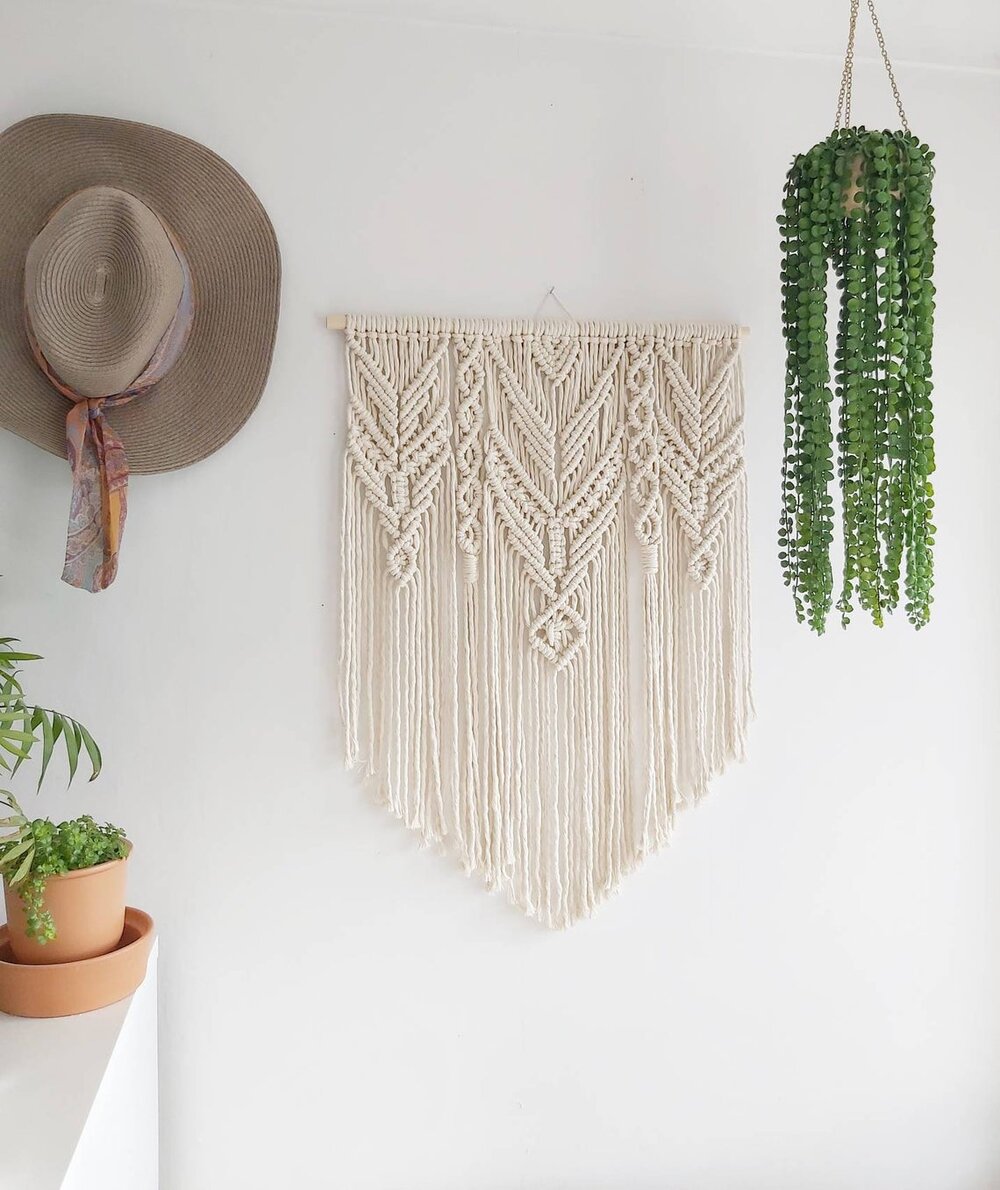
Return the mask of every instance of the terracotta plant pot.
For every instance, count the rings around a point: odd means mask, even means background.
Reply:
[[[128,908],[125,917],[125,926],[119,946],[108,954],[79,962],[57,965],[22,964],[14,961],[6,927],[0,927],[0,1012],[27,1017],[54,1017],[72,1015],[97,1009],[118,1001],[132,993],[143,980],[155,933],[152,919],[140,910]]]
[[[127,857],[99,865],[47,878],[44,893],[44,906],[51,913],[56,929],[57,938],[44,944],[27,936],[24,906],[18,890],[4,885],[10,948],[17,963],[38,965],[75,962],[109,953],[120,944],[125,922]]]

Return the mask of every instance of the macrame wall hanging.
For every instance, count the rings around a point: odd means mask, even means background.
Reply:
[[[342,534],[342,689],[347,757],[394,814],[548,926],[562,927],[588,913],[642,858],[667,841],[677,808],[698,800],[730,759],[741,757],[751,705],[740,327],[706,325],[639,325],[347,317],[349,412]]]
[[[873,0],[867,6],[899,115],[899,131],[875,131],[852,125],[853,63],[860,0],[850,0],[849,34],[834,130],[827,139],[796,158],[787,176],[780,225],[782,233],[782,304],[786,357],[785,428],[779,556],[799,620],[822,634],[834,601],[845,628],[858,606],[879,626],[903,599],[908,620],[918,629],[928,622],[933,600],[933,439],[931,361],[934,306],[934,216],[931,200],[934,154],[910,132]],[[831,488],[836,470],[841,491],[842,579],[837,593],[831,554],[836,520]],[[841,293],[832,373],[828,343],[827,268],[832,269]],[[839,412],[839,431],[833,429],[835,407]]]

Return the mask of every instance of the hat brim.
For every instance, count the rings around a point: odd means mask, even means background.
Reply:
[[[41,115],[14,124],[0,136],[0,425],[54,454],[65,456],[66,399],[43,376],[31,355],[24,328],[23,268],[28,248],[55,207],[75,191],[103,184],[133,193],[168,224],[183,248],[191,270],[195,297],[195,317],[184,353],[164,379],[133,402],[107,412],[125,447],[131,471],[138,473],[166,472],[199,461],[226,443],[253,413],[265,386],[274,348],[280,301],[280,258],[273,226],[256,196],[237,171],[206,147],[167,130],[123,120],[83,115]]]

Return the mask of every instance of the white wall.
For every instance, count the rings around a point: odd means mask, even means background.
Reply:
[[[0,436],[1,625],[49,658],[33,678],[40,697],[81,715],[103,742],[108,770],[97,786],[44,794],[42,808],[64,816],[89,808],[126,825],[137,843],[131,896],[157,917],[162,937],[163,1182],[166,1189],[571,1190],[970,1190],[1000,1183],[999,888],[989,866],[998,844],[996,461],[1000,411],[996,364],[998,74],[901,66],[912,122],[939,152],[938,593],[933,626],[916,637],[904,624],[813,639],[796,625],[774,561],[781,385],[775,216],[787,161],[828,131],[840,68],[831,58],[671,49],[668,36],[654,42],[427,23],[268,7],[6,0],[0,54],[2,124],[38,111],[102,112],[161,124],[210,144],[247,176],[272,214],[284,257],[283,312],[272,379],[255,418],[219,455],[179,474],[135,479],[120,580],[108,594],[91,598],[58,582],[69,487],[66,465],[9,435]],[[562,935],[546,933],[416,844],[339,765],[333,608],[344,400],[339,340],[321,327],[327,310],[529,315],[550,285],[579,317],[736,319],[755,328],[746,349],[758,715],[750,757],[594,919]],[[884,79],[863,64],[858,101],[877,124],[893,118]]]

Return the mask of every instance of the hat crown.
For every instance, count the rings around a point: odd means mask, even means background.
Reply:
[[[159,217],[135,195],[114,187],[94,186],[72,195],[54,212],[28,249],[25,265],[25,303],[33,333],[45,357],[59,378],[83,397],[108,397],[126,390],[145,368],[175,315],[184,285],[184,273],[171,239]]]

